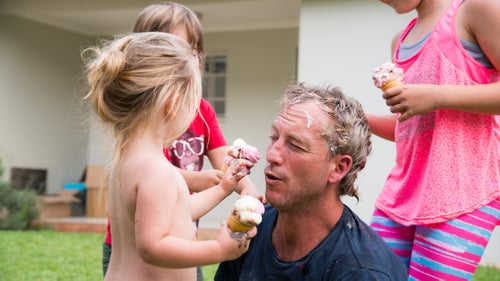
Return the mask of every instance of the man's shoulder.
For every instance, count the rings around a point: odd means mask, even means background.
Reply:
[[[406,269],[399,257],[396,256],[392,250],[380,236],[367,224],[363,221],[351,210],[347,207],[343,215],[343,219],[344,226],[343,233],[339,239],[342,243],[337,243],[337,250],[344,253],[344,257],[340,262],[350,263],[350,266],[359,268],[351,274],[365,275],[369,276],[374,275],[378,275],[382,276],[386,275],[391,278],[386,280],[401,280],[406,273]]]

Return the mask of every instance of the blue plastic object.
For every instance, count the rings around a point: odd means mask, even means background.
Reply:
[[[64,185],[64,189],[73,189],[84,190],[86,189],[86,185],[83,183],[68,183]]]

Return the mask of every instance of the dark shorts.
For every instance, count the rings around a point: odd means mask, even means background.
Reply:
[[[201,267],[197,267],[197,281],[204,281],[204,277],[203,274],[202,269]]]
[[[104,277],[106,273],[108,268],[111,256],[111,245],[107,244],[108,243],[103,243],[102,263],[103,275]]]

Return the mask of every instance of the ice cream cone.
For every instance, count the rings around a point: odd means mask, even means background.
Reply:
[[[387,62],[380,65],[375,68],[372,74],[372,78],[375,86],[379,88],[383,91],[385,91],[393,87],[403,84],[403,69],[398,67],[392,62]]]
[[[230,230],[234,232],[245,232],[249,230],[252,226],[251,225],[247,225],[242,223],[237,216],[230,214],[229,217],[228,215],[227,224]]]
[[[403,83],[400,79],[394,78],[389,80],[381,86],[382,91],[386,91],[391,88],[401,85],[403,85]]]
[[[252,226],[256,226],[260,224],[262,220],[262,216],[265,212],[265,208],[261,201],[254,197],[247,195],[242,195],[232,205],[230,213],[227,220],[227,224],[229,229],[234,233],[239,233],[246,232],[252,228]]]

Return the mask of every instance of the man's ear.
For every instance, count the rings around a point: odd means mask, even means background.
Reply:
[[[347,155],[336,155],[330,162],[331,168],[329,178],[330,183],[334,184],[339,183],[350,170],[352,166],[352,160],[351,156]]]

